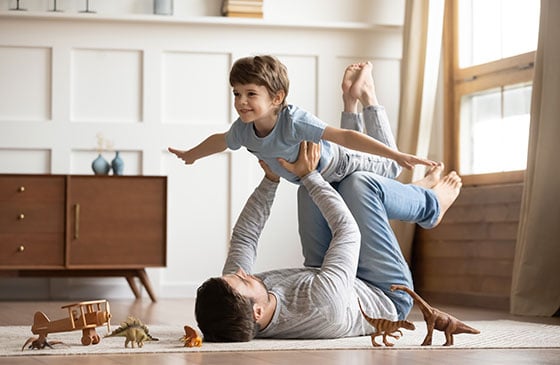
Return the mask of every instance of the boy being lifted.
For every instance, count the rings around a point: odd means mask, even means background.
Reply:
[[[260,160],[265,162],[274,173],[294,183],[299,183],[298,177],[281,166],[278,159],[283,159],[289,162],[296,161],[301,141],[309,141],[321,144],[321,156],[317,169],[327,182],[336,182],[356,171],[366,171],[378,173],[390,178],[395,178],[400,172],[399,166],[387,167],[387,159],[394,160],[398,165],[410,169],[419,164],[430,166],[438,166],[436,162],[398,151],[394,143],[387,145],[376,139],[375,131],[367,131],[369,135],[354,130],[337,128],[329,125],[310,113],[294,105],[288,105],[286,99],[289,89],[289,81],[286,67],[275,57],[266,55],[242,58],[235,62],[230,73],[230,84],[233,88],[234,105],[239,117],[227,132],[214,134],[190,150],[168,149],[187,164],[192,164],[199,159],[228,149],[236,150],[244,146]],[[348,66],[343,83],[351,85],[348,91],[355,98],[360,100],[364,107],[364,114],[377,106],[362,98],[364,91],[374,86],[371,74],[372,64],[368,62]]]

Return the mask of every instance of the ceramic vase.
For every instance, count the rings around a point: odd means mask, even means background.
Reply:
[[[100,153],[92,163],[92,168],[95,174],[98,175],[106,175],[110,172],[111,166]]]
[[[154,0],[154,14],[161,15],[173,15],[173,0]]]
[[[114,158],[111,163],[114,175],[123,175],[124,167],[124,162],[120,156],[120,152],[116,150],[116,154]]]

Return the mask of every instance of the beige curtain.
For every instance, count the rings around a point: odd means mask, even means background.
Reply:
[[[441,53],[444,10],[445,0],[406,0],[405,17],[403,36],[403,55],[401,73],[401,91],[397,143],[399,150],[425,157],[428,153],[436,95]],[[392,222],[392,226],[395,232],[405,258],[410,262],[415,225],[401,222]],[[402,182],[407,183],[424,175],[425,169],[417,167],[414,172],[404,171],[398,179]]]
[[[539,39],[536,58],[532,97],[530,134],[527,167],[515,256],[511,295],[511,313],[522,315],[552,316],[560,307],[560,81],[560,0],[541,0],[541,9]]]

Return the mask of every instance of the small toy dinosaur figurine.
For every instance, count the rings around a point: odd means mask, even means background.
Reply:
[[[442,346],[449,346],[453,345],[453,335],[462,333],[473,334],[479,334],[480,331],[467,325],[453,316],[438,309],[431,307],[427,302],[411,289],[402,285],[391,285],[391,291],[400,290],[409,294],[420,309],[423,315],[427,328],[427,334],[421,346],[432,345],[432,336],[434,328],[445,333],[446,341]]]
[[[125,348],[127,348],[129,343],[131,343],[131,347],[134,348],[136,343],[140,349],[142,347],[145,341],[158,341],[158,339],[151,336],[149,333],[148,327],[139,320],[132,316],[129,316],[126,321],[121,323],[121,326],[113,331],[104,337],[125,336]]]
[[[202,345],[202,340],[198,335],[195,329],[187,325],[184,326],[185,334],[180,340],[184,343],[184,347],[201,347]]]
[[[372,344],[375,348],[376,347],[382,346],[375,341],[375,337],[382,335],[385,346],[392,347],[394,344],[387,341],[387,336],[390,336],[396,339],[398,339],[403,335],[399,328],[404,328],[410,330],[415,330],[415,327],[413,323],[405,320],[395,321],[391,321],[386,319],[378,318],[372,318],[367,315],[364,311],[359,300],[358,301],[359,306],[362,314],[368,323],[375,327],[376,332],[370,335]],[[397,331],[400,335],[395,334]]]
[[[27,339],[27,340],[22,347],[22,352],[29,343],[29,349],[43,349],[46,347],[53,348],[53,345],[59,344],[63,344],[63,342],[61,341],[50,341],[50,342],[46,340],[46,337],[40,336],[36,337],[31,337]]]

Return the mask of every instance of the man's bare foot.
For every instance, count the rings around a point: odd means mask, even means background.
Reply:
[[[440,223],[444,215],[449,208],[457,198],[460,192],[462,185],[462,181],[459,175],[454,171],[453,171],[443,177],[433,188],[433,190],[436,195],[440,205],[440,213],[438,218],[434,226],[435,227]]]
[[[342,96],[344,104],[344,111],[356,113],[357,109],[358,98],[351,95],[350,91],[356,79],[361,68],[361,64],[356,63],[348,66],[345,70],[343,77],[342,84],[342,88],[343,94]]]
[[[424,178],[416,181],[412,182],[412,184],[429,189],[434,188],[437,183],[441,180],[441,175],[444,169],[444,165],[441,161],[438,165],[430,167]]]
[[[363,107],[374,105],[378,105],[378,101],[376,96],[374,83],[372,73],[372,69],[373,67],[371,62],[366,62],[359,65],[362,65],[357,76],[350,89],[350,95],[357,99],[361,102]]]

